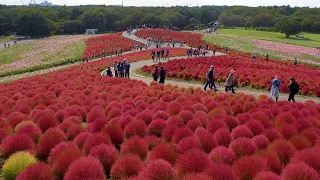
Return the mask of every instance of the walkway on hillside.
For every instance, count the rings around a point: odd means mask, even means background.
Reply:
[[[28,40],[23,40],[17,41],[17,44],[25,43],[34,41],[34,39],[26,39]],[[10,41],[10,42],[6,42],[7,45],[9,43],[10,45],[9,49],[10,48],[13,46],[14,46],[14,41]],[[5,43],[1,43],[0,46],[0,50],[5,49],[4,44]]]
[[[152,61],[152,59],[148,60],[131,63],[131,79],[140,80],[144,82],[149,85],[153,80],[152,76],[148,77],[141,75],[135,73],[136,71],[144,66],[149,66],[155,64],[157,64]],[[165,84],[175,85],[179,87],[193,87],[197,88],[198,87],[202,89],[203,89],[204,85],[199,83],[194,82],[180,81],[180,82],[173,80],[167,80],[166,79]],[[235,89],[236,93],[241,93],[250,94],[256,97],[257,97],[262,94],[268,95],[269,97],[269,92],[257,92],[259,91],[253,89],[249,91],[248,90],[244,90],[240,89]],[[312,97],[308,97],[296,96],[296,101],[301,102],[305,102],[309,100],[311,100],[317,103],[320,103],[320,100],[316,98]],[[287,100],[289,94],[285,94],[281,93],[279,99],[280,100]],[[224,88],[224,86],[217,86],[218,90],[218,92],[223,93],[225,93]],[[183,57],[176,57],[171,59],[177,59],[188,58],[185,56]],[[161,61],[164,62],[168,62],[166,61]],[[206,90],[210,90],[209,88]]]

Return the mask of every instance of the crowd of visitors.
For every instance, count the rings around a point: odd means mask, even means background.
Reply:
[[[156,66],[154,71],[152,75],[155,82],[156,81],[157,83],[159,76],[160,78],[159,83],[165,83],[165,81],[167,70],[166,70],[162,67],[160,67],[160,71],[159,72],[158,66]]]
[[[130,76],[130,65],[131,67],[130,63],[127,62],[125,58],[123,61],[124,62],[119,62],[117,63],[116,61],[113,65],[114,73],[114,77],[126,78],[129,78]],[[108,68],[104,71],[103,75],[106,76],[108,76],[113,77],[113,74],[111,70],[111,67],[106,67]]]

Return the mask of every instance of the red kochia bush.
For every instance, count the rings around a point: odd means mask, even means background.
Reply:
[[[286,166],[282,173],[281,178],[284,180],[319,180],[319,174],[312,168],[304,163],[294,163]]]
[[[64,180],[78,180],[89,179],[100,180],[104,180],[107,178],[104,172],[104,170],[102,166],[98,160],[92,157],[82,157],[72,163],[69,167],[65,175]]]
[[[153,161],[157,159],[162,159],[167,161],[171,164],[173,165],[176,161],[177,155],[177,151],[175,145],[171,143],[162,143],[153,148],[149,154],[148,159],[148,161]]]
[[[209,153],[213,148],[217,146],[216,140],[215,139],[213,135],[205,130],[204,128],[200,127],[199,128],[198,127],[194,133],[200,142],[203,150],[207,153]]]
[[[42,110],[34,120],[37,124],[38,126],[43,132],[50,128],[52,128],[58,126],[59,123],[57,119],[56,118],[54,111],[53,111],[50,109],[44,109],[46,110]]]
[[[232,165],[232,163],[236,160],[236,156],[233,151],[223,146],[221,146],[214,148],[210,153],[209,155],[209,159],[214,163],[222,163]]]
[[[68,140],[72,140],[78,135],[86,131],[85,130],[85,129],[82,125],[78,124],[74,124],[68,129],[67,134],[67,138]]]
[[[62,142],[57,145],[51,150],[47,161],[49,162],[47,163],[53,163],[57,157],[58,157],[60,153],[66,150],[79,150],[78,146],[75,143],[71,142]]]
[[[206,171],[206,172],[212,179],[217,180],[238,180],[238,179],[232,168],[233,167],[227,166],[229,165],[219,164],[211,164],[207,170]]]
[[[254,142],[251,139],[243,137],[232,141],[229,146],[230,149],[234,152],[237,157],[248,155],[252,155],[253,154],[257,151],[257,147]]]
[[[287,164],[294,153],[295,151],[295,147],[289,142],[285,140],[280,139],[271,143],[268,148],[268,151],[271,151],[276,152],[282,164],[286,165]]]
[[[66,140],[66,136],[60,129],[56,128],[50,128],[41,136],[40,137],[38,144],[37,154],[39,158],[44,158],[48,157],[49,153],[50,153],[51,149],[61,142],[65,141]]]
[[[185,127],[181,127],[183,128],[176,129],[174,133],[172,138],[172,142],[177,143],[184,138],[188,137],[193,135],[192,131],[189,129]]]
[[[102,120],[106,120],[106,116],[103,108],[99,106],[94,106],[87,115],[86,122],[89,123],[93,122],[99,119]]]
[[[114,146],[110,145],[101,144],[101,145],[96,146],[90,150],[89,156],[90,156],[94,157],[100,161],[106,171],[109,172],[112,166],[116,161],[118,157],[118,152],[116,148]]]
[[[306,137],[301,135],[295,135],[293,136],[288,140],[294,145],[294,146],[296,150],[302,150],[307,148],[311,146],[312,145]]]
[[[307,149],[296,152],[292,158],[291,158],[290,162],[303,162],[305,163],[316,170],[319,174],[320,172],[320,163],[319,148],[309,148],[311,149]]]
[[[240,125],[236,127],[232,130],[231,135],[231,136],[233,140],[238,138],[243,137],[251,138],[255,135],[252,132],[247,126],[243,125]]]
[[[31,137],[32,139],[33,137],[33,140],[37,141],[40,136],[41,132],[41,129],[35,124],[33,123],[35,122],[29,121],[24,121],[26,122],[22,122],[18,124],[15,128],[15,132],[19,134],[25,134]]]
[[[267,128],[269,129],[265,129],[263,133],[263,135],[264,135],[268,138],[270,142],[272,142],[280,138],[281,138],[281,134],[279,133],[277,129],[273,128]]]
[[[220,129],[214,134],[217,144],[223,146],[229,146],[229,145],[231,141],[231,135],[229,131],[227,130],[229,129],[223,128]]]
[[[78,147],[81,148],[83,147],[83,145],[91,134],[92,133],[84,132],[82,133],[81,133],[74,138],[73,142],[76,144],[77,144]]]
[[[162,133],[162,138],[165,140],[163,141],[170,142],[172,141],[172,137],[175,132],[178,128],[176,125],[167,124],[167,125],[164,129]]]
[[[88,154],[93,147],[98,145],[103,144],[109,145],[111,144],[111,140],[109,136],[107,134],[101,133],[96,133],[98,134],[93,134],[89,135],[88,139],[87,139],[83,145],[83,152],[86,154]]]
[[[182,154],[186,152],[191,149],[201,149],[202,147],[198,139],[193,136],[189,136],[191,137],[187,137],[181,140],[177,145],[177,149],[178,153]]]
[[[259,173],[255,176],[253,180],[281,180],[281,177],[273,172],[269,171],[263,171]]]
[[[37,163],[30,166],[29,166],[19,173],[19,174],[16,178],[16,180],[54,180],[55,178],[53,175],[51,166],[45,163],[44,163],[40,162],[42,163]]]
[[[190,173],[193,172],[198,173],[202,172],[210,165],[210,161],[207,154],[204,152],[200,150],[196,149],[192,149],[181,155],[177,161],[175,168],[179,177],[186,173]]]
[[[257,147],[259,149],[263,149],[268,147],[270,141],[269,140],[266,136],[262,135],[258,135],[252,138],[252,139]]]
[[[234,170],[236,174],[240,179],[241,180],[253,179],[258,173],[262,171],[266,171],[268,168],[266,160],[263,159],[258,156],[247,156],[239,158],[237,161],[234,162],[233,167]]]
[[[22,113],[18,112],[13,112],[8,116],[7,121],[8,125],[13,128],[18,124],[23,121],[24,121],[28,120],[28,116]]]
[[[212,179],[211,177],[204,173],[189,173],[185,175],[184,175],[182,179],[180,180],[212,180]]]
[[[117,108],[113,108],[115,109],[111,109],[108,114],[107,119],[110,120],[116,117],[120,117],[122,114],[122,113],[121,109]]]
[[[121,145],[121,151],[120,151],[122,155],[125,154],[133,154],[138,155],[141,159],[145,159],[147,156],[148,150],[148,146],[144,140],[137,136],[134,136],[132,137]]]
[[[141,176],[148,179],[152,180],[154,179],[169,180],[173,180],[174,178],[174,174],[173,169],[170,163],[164,160],[160,159],[148,163],[148,164],[145,169],[141,172]]]
[[[129,138],[132,136],[136,135],[142,137],[144,137],[146,135],[147,131],[147,126],[145,122],[141,120],[135,120],[130,122],[128,123],[130,124],[127,124],[124,130],[125,135],[128,139]]]
[[[153,134],[157,136],[161,136],[161,134],[164,128],[165,128],[166,122],[165,120],[159,119],[155,119],[157,120],[153,120],[148,126],[148,130],[149,134]]]
[[[102,131],[108,134],[110,137],[113,144],[118,146],[122,144],[124,140],[124,133],[120,126],[117,124],[108,124]]]
[[[54,174],[58,176],[58,177],[62,177],[64,175],[68,168],[71,164],[73,162],[83,156],[83,153],[78,149],[64,149],[59,153],[53,161],[53,170]]]
[[[252,120],[247,121],[245,124],[255,135],[259,135],[260,134],[264,131],[264,127],[259,121],[251,119]]]
[[[298,134],[298,132],[295,126],[285,123],[283,124],[279,127],[279,131],[285,139],[288,139],[293,136],[297,134]]]
[[[214,133],[221,128],[227,128],[227,127],[223,121],[221,120],[214,119],[210,121],[208,122],[210,123],[208,123],[206,128],[208,132],[213,133]]]
[[[276,153],[274,152],[262,151],[264,152],[259,153],[259,156],[265,159],[267,162],[270,170],[278,174],[280,174],[283,168],[283,166],[280,161]]]
[[[180,103],[179,103],[175,101],[171,101],[167,106],[167,112],[169,116],[170,114],[170,116],[179,114],[180,110],[181,112],[181,107]]]
[[[144,167],[144,165],[142,161],[138,156],[134,155],[124,155],[126,156],[121,156],[115,163],[112,167],[110,173],[111,178],[114,179],[130,178],[131,177],[137,176],[139,173]]]
[[[6,137],[2,140],[1,147],[1,151],[3,155],[5,158],[9,157],[12,153],[23,150],[34,150],[36,147],[35,143],[33,142],[32,138],[24,134],[13,134]]]

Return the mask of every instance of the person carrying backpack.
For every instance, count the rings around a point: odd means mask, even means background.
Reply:
[[[300,87],[298,83],[297,83],[293,77],[291,78],[290,79],[290,84],[288,86],[290,92],[289,93],[288,101],[290,102],[292,100],[294,103],[295,101],[294,97],[299,91]]]
[[[228,89],[231,89],[233,94],[234,92],[235,94],[234,87],[234,75],[235,71],[233,70],[231,70],[230,73],[227,78],[225,84],[225,91],[228,92]]]

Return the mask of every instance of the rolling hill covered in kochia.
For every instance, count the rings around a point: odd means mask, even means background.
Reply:
[[[270,61],[268,62],[260,60],[253,60],[248,58],[229,55],[226,56],[204,57],[182,59],[172,60],[161,64],[161,66],[168,70],[167,77],[176,78],[180,78],[186,80],[195,80],[204,82],[206,79],[206,73],[209,69],[210,65],[214,65],[215,69],[215,80],[224,83],[231,69],[236,71],[235,76],[240,86],[250,86],[256,89],[263,89],[270,90],[272,80],[277,74],[282,83],[279,91],[287,93],[289,91],[287,86],[291,77],[295,77],[300,85],[300,93],[306,95],[312,95],[320,97],[320,72],[318,68],[298,64],[295,66],[291,63],[280,61]],[[155,65],[150,66],[144,66],[141,70],[146,73],[153,73]]]
[[[6,179],[28,180],[44,177],[49,180],[54,179],[79,180],[84,178],[102,180],[107,178],[118,179],[152,179],[156,177],[162,179],[193,179],[238,180],[253,179],[257,180],[268,179],[319,179],[320,166],[318,153],[320,146],[320,132],[318,119],[320,118],[320,105],[310,101],[303,103],[275,102],[266,96],[256,97],[240,93],[236,95],[206,92],[199,88],[181,88],[153,83],[149,86],[141,81],[100,76],[100,71],[106,67],[125,58],[130,62],[138,61],[145,57],[144,51],[84,64],[64,70],[0,85],[0,148],[4,162],[1,175]]]

